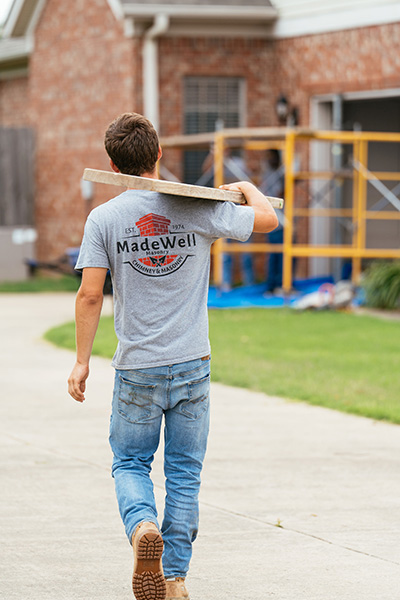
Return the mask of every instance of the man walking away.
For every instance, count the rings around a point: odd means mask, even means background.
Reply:
[[[76,269],[82,270],[82,282],[76,298],[76,324],[77,358],[69,379],[69,394],[80,403],[84,401],[91,351],[101,312],[104,280],[109,269],[112,278],[118,346],[112,362],[115,369],[115,379],[110,430],[110,443],[114,455],[112,469],[119,508],[128,538],[134,549],[133,593],[138,600],[189,599],[185,581],[198,528],[198,499],[201,471],[206,448],[209,424],[210,352],[208,336],[207,300],[211,244],[223,236],[245,241],[253,231],[268,232],[278,225],[275,212],[266,198],[250,182],[239,182],[222,187],[243,192],[248,205],[170,197],[161,193],[130,189],[93,210],[88,217]],[[156,131],[147,119],[135,113],[120,115],[106,130],[105,145],[113,171],[156,179],[156,162],[162,155]],[[160,530],[150,473],[154,455],[159,445],[160,431],[163,418],[165,423],[165,442],[164,465],[166,494],[164,517]]]

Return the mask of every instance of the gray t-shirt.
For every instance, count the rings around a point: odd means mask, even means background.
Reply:
[[[209,354],[207,299],[210,265],[210,246],[216,239],[228,237],[246,242],[252,232],[255,212],[249,207],[223,202],[184,199],[148,191],[128,190],[93,210],[88,217],[76,268],[97,267],[110,269],[113,284],[115,323],[118,345],[112,364],[116,369],[135,369],[174,364],[200,358]]]

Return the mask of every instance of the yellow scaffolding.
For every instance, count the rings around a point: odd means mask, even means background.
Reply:
[[[352,262],[352,279],[357,284],[361,273],[361,260],[367,258],[384,258],[389,259],[400,258],[400,249],[386,248],[366,248],[366,229],[368,220],[400,220],[400,201],[380,181],[400,181],[400,172],[372,172],[368,170],[368,147],[371,142],[400,143],[400,134],[373,132],[319,131],[300,128],[242,128],[225,130],[212,133],[178,136],[161,139],[163,148],[190,149],[214,149],[214,187],[224,184],[224,152],[226,147],[250,150],[282,149],[284,154],[285,182],[285,221],[283,245],[263,243],[232,243],[228,244],[223,240],[219,240],[213,245],[214,279],[217,286],[222,283],[223,253],[257,252],[266,253],[283,252],[283,287],[286,293],[291,290],[293,275],[293,257],[328,257],[349,258]],[[349,144],[353,146],[353,160],[350,171],[295,171],[295,162],[296,143],[305,142],[329,142],[335,144]],[[344,245],[322,245],[298,244],[294,242],[293,229],[294,217],[346,217],[352,219],[352,243]],[[342,180],[346,178],[353,180],[352,208],[299,208],[295,206],[295,186],[297,181],[328,180]],[[368,182],[386,189],[390,200],[397,210],[378,210],[372,211],[367,209],[367,188]]]

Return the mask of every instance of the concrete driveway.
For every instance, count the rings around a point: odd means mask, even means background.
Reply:
[[[400,560],[400,427],[214,384],[212,427],[201,497],[201,526],[187,583],[193,600],[396,600],[399,596]],[[1,376],[0,427],[1,462],[0,467],[1,502],[0,515],[0,598],[7,600],[127,600],[133,597],[130,585],[132,557],[119,517],[109,467],[111,458],[107,437],[113,374],[108,360],[93,358],[86,402],[82,407],[66,394],[66,380],[75,358],[71,352],[54,348],[40,337],[47,328],[73,318],[73,294],[0,295]],[[153,471],[161,513],[164,486],[160,454]],[[106,311],[111,312],[110,299],[106,299]]]

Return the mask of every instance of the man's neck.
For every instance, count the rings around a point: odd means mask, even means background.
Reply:
[[[149,173],[148,172],[144,173],[139,177],[142,177],[152,179],[158,179],[157,175],[157,171],[156,168],[153,172]],[[131,187],[130,187],[126,189],[133,190],[137,188]]]
[[[153,179],[158,179],[157,172],[156,168],[153,172],[149,173],[144,173],[140,176],[143,177]]]

